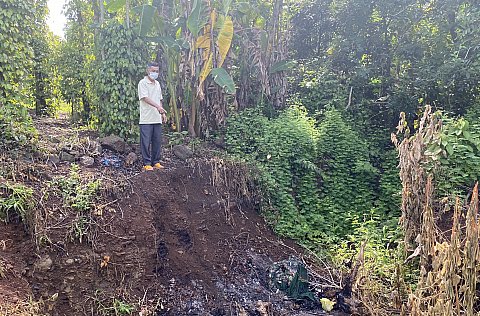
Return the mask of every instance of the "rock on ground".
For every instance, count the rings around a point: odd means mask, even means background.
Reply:
[[[82,156],[80,159],[80,164],[86,167],[92,167],[95,163],[95,159],[89,156]]]
[[[131,166],[138,160],[138,156],[133,152],[130,152],[125,159],[125,165],[127,166]]]
[[[185,160],[192,157],[193,156],[193,152],[188,146],[184,145],[175,145],[173,148],[173,152],[175,156],[183,160]]]
[[[65,151],[61,151],[59,155],[59,157],[60,161],[75,162],[76,158],[75,156]]]
[[[114,135],[110,135],[99,139],[100,143],[104,148],[105,148],[122,154],[130,151],[130,147],[128,145],[121,137]]]
[[[35,262],[35,269],[41,272],[45,272],[51,269],[53,262],[49,255],[47,254],[46,254],[42,256]]]

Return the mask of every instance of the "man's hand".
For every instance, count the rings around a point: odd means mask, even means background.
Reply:
[[[160,114],[166,114],[165,108],[164,110],[163,107],[159,106],[158,106],[157,109],[158,110]]]
[[[162,119],[162,123],[166,123],[167,121],[167,119],[166,112],[165,112],[161,114]]]

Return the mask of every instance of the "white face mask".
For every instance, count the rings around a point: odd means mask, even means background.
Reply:
[[[151,72],[150,71],[149,76],[151,79],[156,80],[158,77],[158,73],[156,72]]]

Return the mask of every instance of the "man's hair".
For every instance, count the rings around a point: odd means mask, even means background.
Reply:
[[[147,64],[147,68],[154,67],[159,67],[159,63],[154,61],[149,62]]]

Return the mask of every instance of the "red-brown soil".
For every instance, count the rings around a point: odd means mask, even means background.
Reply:
[[[212,164],[202,160],[189,164],[177,161],[166,152],[166,169],[140,173],[108,167],[83,168],[79,173],[84,177],[103,178],[104,188],[91,215],[88,234],[81,241],[71,238],[72,213],[62,211],[57,205],[61,200],[52,195],[36,205],[41,208],[42,220],[48,240],[36,245],[33,236],[27,233],[22,223],[0,224],[0,258],[6,267],[0,281],[0,311],[7,315],[6,307],[27,300],[28,296],[44,301],[44,314],[56,316],[89,315],[122,315],[122,303],[127,303],[135,309],[134,315],[322,315],[321,307],[307,307],[288,299],[281,293],[274,293],[267,287],[267,271],[273,262],[300,255],[301,249],[292,242],[277,237],[254,208],[232,198],[234,194],[224,187],[212,185]],[[47,180],[68,172],[68,164],[62,163],[55,168],[38,161],[35,171],[37,181],[25,179],[26,183],[38,189]],[[36,192],[35,197],[40,200],[40,193]]]

